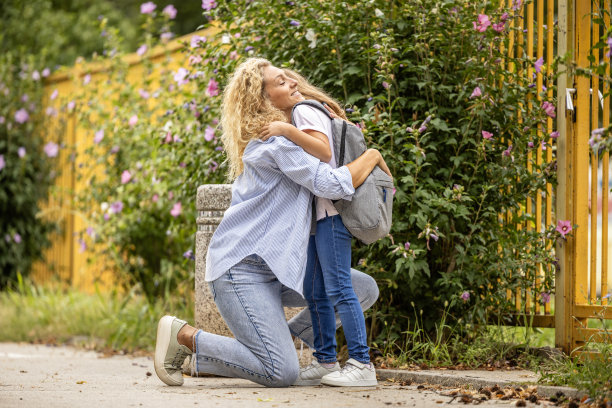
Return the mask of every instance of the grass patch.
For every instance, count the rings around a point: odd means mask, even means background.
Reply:
[[[172,302],[161,299],[152,306],[136,289],[126,293],[118,291],[103,292],[98,290],[93,294],[88,294],[57,283],[43,286],[39,286],[20,280],[16,288],[0,293],[0,319],[3,323],[3,329],[0,333],[0,341],[67,344],[72,344],[98,350],[131,352],[142,351],[151,352],[154,348],[156,326],[159,318],[165,314],[174,314],[193,322],[194,306],[192,293],[184,297],[177,293]]]

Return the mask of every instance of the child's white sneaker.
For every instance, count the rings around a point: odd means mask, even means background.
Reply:
[[[365,364],[357,361],[351,358],[341,370],[325,375],[321,380],[321,384],[332,386],[360,387],[367,386],[376,386],[377,383],[376,373],[373,364]]]
[[[293,385],[300,386],[311,386],[320,385],[322,377],[328,374],[339,371],[341,369],[337,361],[334,366],[330,368],[323,366],[315,359],[311,364],[305,367],[300,369],[300,372],[298,378]]]

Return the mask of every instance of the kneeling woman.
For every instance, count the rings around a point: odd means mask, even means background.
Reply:
[[[310,229],[313,195],[331,199],[349,199],[377,164],[390,175],[387,165],[377,150],[369,149],[361,157],[345,166],[333,169],[284,137],[271,137],[264,142],[258,138],[262,128],[273,121],[290,121],[292,107],[304,98],[284,71],[271,65],[267,60],[253,58],[245,61],[235,70],[224,92],[222,112],[223,143],[229,159],[230,178],[235,178],[232,188],[232,201],[210,243],[206,263],[206,277],[218,309],[235,338],[229,338],[198,330],[173,316],[165,316],[159,321],[154,362],[157,376],[168,385],[182,385],[181,366],[187,355],[193,354],[192,362],[196,371],[231,377],[245,378],[266,386],[280,387],[292,385],[299,375],[299,364],[291,334],[296,335],[312,346],[312,331],[309,313],[306,309],[288,323],[285,318],[283,306],[307,306],[302,294]],[[378,291],[373,278],[352,269],[351,278],[362,308],[368,308],[376,299]]]

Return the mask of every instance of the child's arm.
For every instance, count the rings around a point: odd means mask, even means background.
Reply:
[[[279,121],[274,121],[263,128],[260,137],[264,141],[273,136],[284,136],[304,149],[308,153],[313,156],[326,163],[330,161],[332,156],[329,141],[326,135],[318,131],[307,129],[303,131],[288,123]]]

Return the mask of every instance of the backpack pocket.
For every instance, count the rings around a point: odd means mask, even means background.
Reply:
[[[334,204],[342,218],[344,224],[351,234],[366,244],[369,244],[387,235],[390,229],[392,216],[393,188],[392,179],[378,167],[375,167],[362,185],[357,188],[351,201],[339,200]]]

